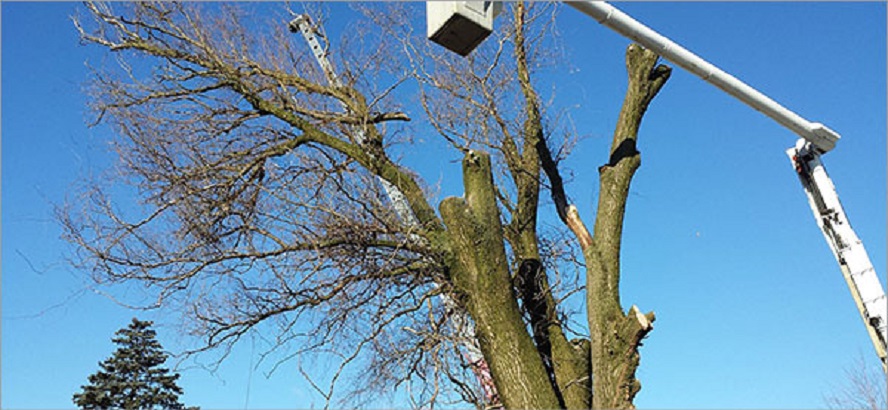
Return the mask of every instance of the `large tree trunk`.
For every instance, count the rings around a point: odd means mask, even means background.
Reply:
[[[450,234],[453,260],[449,262],[453,282],[475,324],[476,336],[492,374],[499,396],[507,409],[553,409],[562,407],[520,313],[511,281],[508,261],[505,251],[502,226],[496,200],[489,155],[470,150],[463,161],[465,198],[450,197],[441,202],[440,209],[442,218]]]
[[[634,44],[627,49],[626,61],[629,77],[629,84],[612,143],[609,162],[599,168],[600,186],[599,200],[592,241],[584,250],[587,272],[587,302],[589,326],[592,343],[591,356],[593,373],[593,407],[601,409],[634,408],[632,402],[640,387],[640,382],[634,378],[639,361],[638,348],[646,334],[652,329],[653,313],[642,314],[634,305],[626,315],[620,303],[619,290],[620,268],[620,250],[623,221],[630,182],[640,163],[640,154],[636,148],[637,133],[643,116],[648,105],[669,77],[670,69],[664,65],[657,66],[658,55]]]

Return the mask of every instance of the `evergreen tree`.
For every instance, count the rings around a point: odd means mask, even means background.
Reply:
[[[166,361],[168,355],[164,353],[160,344],[155,338],[156,332],[151,328],[152,322],[139,320],[134,318],[129,326],[116,332],[116,337],[112,341],[119,346],[112,356],[99,364],[101,370],[88,377],[89,385],[81,386],[82,392],[73,395],[73,402],[82,409],[186,409],[179,401],[179,396],[183,391],[175,382],[180,376],[160,366]]]

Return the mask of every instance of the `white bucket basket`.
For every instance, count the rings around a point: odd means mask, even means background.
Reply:
[[[462,56],[466,56],[492,32],[494,17],[499,14],[502,4],[498,2],[486,1],[427,1],[426,5],[427,13],[427,35],[429,39]]]

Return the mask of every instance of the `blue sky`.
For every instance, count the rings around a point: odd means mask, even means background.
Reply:
[[[658,320],[641,353],[639,408],[823,408],[823,397],[842,383],[843,370],[861,356],[873,363],[873,350],[837,266],[813,219],[801,187],[784,153],[797,139],[791,132],[679,68],[653,103],[642,125],[639,145],[644,161],[633,184],[624,231],[623,304],[656,311]],[[53,206],[63,201],[77,177],[99,171],[115,161],[103,149],[112,135],[104,127],[88,128],[82,88],[88,76],[85,61],[98,64],[108,56],[95,47],[80,46],[70,18],[79,3],[1,3],[2,11],[2,396],[2,408],[69,408],[71,395],[114,349],[109,338],[133,316],[156,321],[161,343],[171,350],[190,344],[161,313],[142,314],[125,309],[89,289],[85,274],[66,266],[67,247],[53,218]],[[852,223],[865,244],[883,284],[886,270],[886,3],[663,3],[617,3],[619,8],[811,120],[824,123],[843,135],[835,150],[823,158]],[[555,105],[569,109],[577,131],[585,137],[565,165],[574,172],[569,191],[588,220],[596,196],[597,167],[604,162],[626,81],[622,53],[629,41],[566,6],[557,20],[569,68],[540,73],[539,83],[555,87]],[[186,404],[212,408],[303,408],[323,406],[289,362],[267,377],[270,365],[259,360],[248,339],[215,373],[193,366],[181,369]],[[453,175],[457,153],[424,148],[405,155],[405,164],[432,164],[419,168],[428,182],[442,181],[442,195],[461,195],[460,181]],[[330,17],[347,21],[356,17],[345,4],[327,5]],[[422,4],[416,3],[414,25],[424,31]],[[378,406],[404,406],[402,401],[382,399]],[[326,27],[337,38],[339,23]]]

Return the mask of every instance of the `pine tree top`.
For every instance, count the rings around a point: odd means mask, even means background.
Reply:
[[[88,377],[89,384],[81,387],[82,391],[73,395],[74,404],[83,409],[185,409],[178,396],[184,392],[176,383],[180,375],[160,366],[169,358],[157,340],[155,331],[151,328],[153,321],[140,321],[134,317],[128,327],[118,330],[112,340],[119,347],[110,357],[99,363],[100,370]]]

